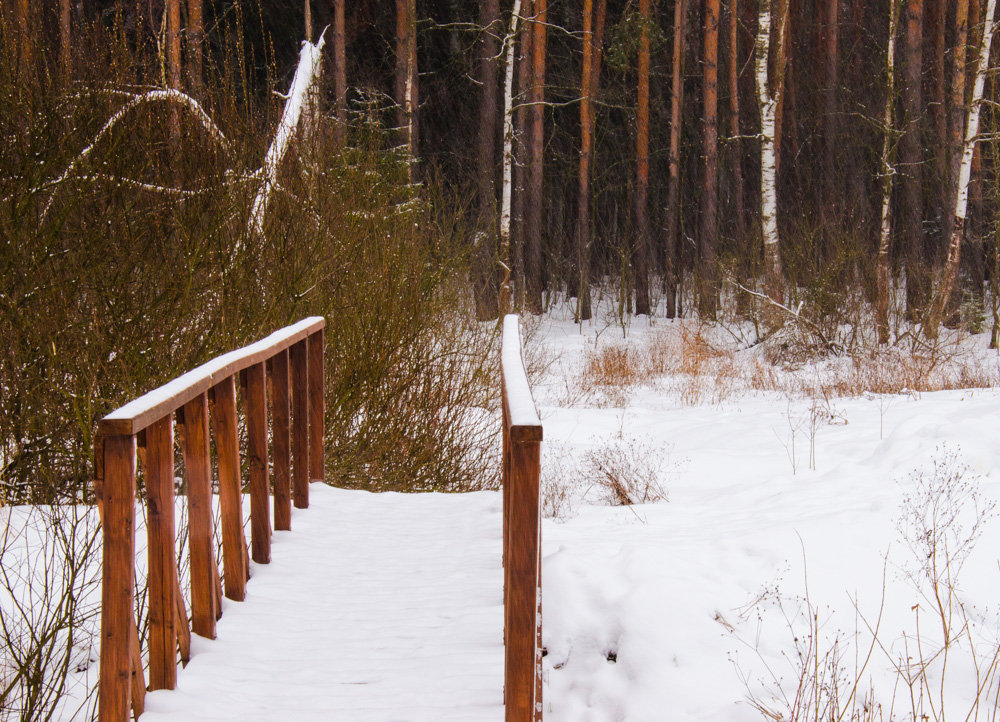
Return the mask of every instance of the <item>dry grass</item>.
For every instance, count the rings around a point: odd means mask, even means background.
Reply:
[[[584,477],[590,484],[589,489],[597,489],[602,502],[614,506],[628,506],[667,500],[667,492],[662,482],[662,478],[670,463],[668,450],[662,446],[637,438],[613,440],[590,451],[584,459],[582,472]]]
[[[626,405],[632,390],[643,386],[663,388],[674,393],[685,406],[720,402],[748,392],[778,392],[790,398],[810,398],[817,395],[827,399],[874,394],[916,393],[954,389],[991,387],[997,384],[997,365],[966,349],[958,341],[933,347],[860,349],[853,353],[834,356],[815,349],[792,348],[794,341],[789,336],[772,338],[756,347],[740,349],[731,340],[723,339],[707,324],[680,322],[654,332],[640,340],[588,349],[579,376],[566,384],[577,391],[571,400],[606,407]]]

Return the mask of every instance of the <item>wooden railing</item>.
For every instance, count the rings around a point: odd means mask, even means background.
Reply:
[[[126,722],[130,706],[137,718],[142,712],[146,689],[134,603],[135,581],[135,518],[137,453],[143,469],[146,494],[148,547],[148,632],[149,690],[172,689],[176,685],[178,652],[184,662],[190,657],[190,632],[214,639],[216,622],[221,615],[222,581],[217,567],[213,529],[210,417],[215,440],[225,596],[238,602],[244,598],[249,566],[242,516],[242,490],[236,385],[238,375],[243,395],[249,473],[251,556],[256,563],[269,564],[271,531],[267,399],[270,395],[273,468],[274,529],[290,529],[291,507],[308,508],[309,482],[324,479],[323,317],[312,317],[283,329],[254,344],[219,357],[116,410],[101,420],[96,448],[96,489],[101,509],[103,534],[102,607],[99,694],[100,722]],[[191,595],[190,629],[176,564],[174,516],[174,427],[175,419],[186,473]]]
[[[501,353],[503,422],[503,455],[502,459],[504,592],[505,676],[504,696],[507,722],[530,722],[542,719],[542,681],[540,524],[539,501],[541,424],[531,394],[523,362],[518,316],[510,314],[504,318]]]

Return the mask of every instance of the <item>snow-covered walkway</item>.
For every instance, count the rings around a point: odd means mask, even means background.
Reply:
[[[194,637],[191,663],[179,673],[177,690],[149,693],[143,722],[185,721],[298,722],[338,720],[501,720],[503,678],[501,532],[500,495],[491,492],[457,495],[427,494],[373,494],[336,489],[313,484],[310,509],[294,512],[292,531],[274,534],[271,565],[253,565],[245,603],[225,601],[216,641]]]

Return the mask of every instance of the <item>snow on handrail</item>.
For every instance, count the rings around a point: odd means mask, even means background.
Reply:
[[[220,381],[290,346],[325,326],[325,318],[317,316],[309,317],[275,332],[263,339],[244,347],[219,356],[128,403],[107,415],[100,421],[100,431],[106,435],[136,433],[155,421],[170,413]]]
[[[510,425],[519,427],[542,426],[532,397],[523,362],[518,316],[510,313],[504,317],[502,336],[501,358],[505,397],[507,402]]]

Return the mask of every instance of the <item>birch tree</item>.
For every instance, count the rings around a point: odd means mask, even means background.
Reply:
[[[879,344],[889,343],[890,261],[891,221],[891,200],[894,170],[891,163],[891,155],[895,134],[893,126],[893,108],[895,101],[895,44],[899,14],[899,0],[891,0],[889,27],[887,43],[886,78],[886,96],[883,115],[883,143],[881,157],[882,189],[879,245],[877,260],[877,284],[876,321]]]
[[[499,313],[501,316],[511,311],[511,274],[512,270],[511,247],[511,229],[515,125],[514,121],[513,92],[516,38],[518,33],[522,0],[514,0],[509,29],[504,41],[505,64],[504,75],[502,175],[501,196],[501,207],[499,228],[500,240],[500,253],[503,275],[499,303]]]
[[[777,218],[777,184],[776,121],[783,91],[785,72],[783,51],[788,14],[788,2],[778,2],[776,23],[774,60],[769,73],[768,64],[772,36],[771,19],[771,0],[760,0],[758,8],[758,26],[755,54],[755,74],[761,120],[760,150],[761,156],[761,178],[760,183],[762,232],[765,273],[765,292],[774,303],[782,303],[782,269]]]
[[[979,123],[991,48],[997,25],[995,15],[997,0],[988,0],[980,42],[971,103],[968,109],[954,204],[954,217],[946,260],[942,270],[940,282],[925,325],[925,335],[929,338],[935,338],[949,298],[956,281],[959,266],[961,246],[966,225],[971,174],[976,143],[979,132]]]
[[[396,84],[397,126],[400,131],[402,145],[406,155],[411,183],[416,181],[417,136],[418,122],[417,118],[418,96],[416,28],[416,0],[396,0],[396,17],[397,25],[396,48]]]

